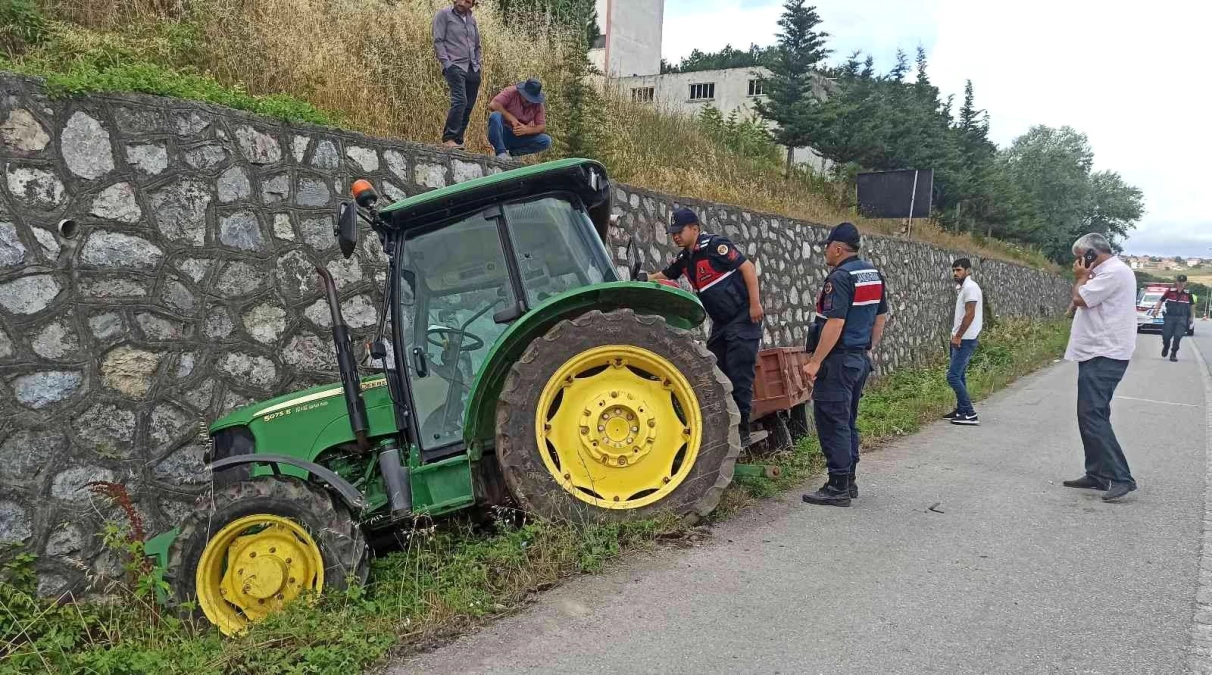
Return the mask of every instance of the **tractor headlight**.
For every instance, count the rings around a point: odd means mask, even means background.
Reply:
[[[228,457],[240,455],[253,454],[255,447],[255,441],[248,427],[244,426],[236,426],[220,430],[211,437],[211,444],[204,458],[205,463],[211,463]]]

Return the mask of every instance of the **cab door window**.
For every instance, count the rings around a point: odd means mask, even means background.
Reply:
[[[421,446],[433,449],[462,440],[464,412],[474,379],[494,343],[508,326],[494,323],[493,314],[516,303],[496,222],[477,214],[452,224],[409,238],[405,243],[401,268],[404,275],[401,298],[407,369],[420,428]],[[419,357],[413,352],[419,346],[423,356]]]

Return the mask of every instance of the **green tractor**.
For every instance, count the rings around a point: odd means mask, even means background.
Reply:
[[[388,204],[364,180],[354,183],[354,203],[342,204],[336,233],[343,256],[354,255],[359,219],[375,232],[389,261],[383,318],[369,348],[373,370],[360,373],[332,279],[319,267],[327,294],[341,383],[294,393],[247,407],[214,422],[207,457],[214,484],[184,523],[146,543],[178,602],[191,601],[225,634],[234,634],[305,592],[337,588],[366,576],[370,541],[412,525],[418,517],[437,517],[476,507],[510,504],[536,517],[585,523],[645,519],[664,512],[691,519],[709,514],[732,479],[740,445],[737,412],[727,380],[693,331],[706,316],[696,297],[670,285],[645,281],[629,244],[630,280],[620,280],[605,246],[611,221],[611,187],[602,164],[571,158],[497,174]]]

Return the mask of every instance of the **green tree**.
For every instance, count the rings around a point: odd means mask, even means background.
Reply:
[[[958,193],[955,200],[955,210],[950,212],[955,230],[963,230],[965,223],[982,222],[987,224],[1000,217],[998,210],[998,195],[996,155],[997,148],[988,138],[989,123],[987,112],[976,107],[973,83],[967,79],[965,86],[964,97],[955,129],[958,156],[957,175],[956,180]]]
[[[786,0],[783,13],[779,21],[781,32],[777,34],[777,45],[770,56],[767,66],[771,72],[765,83],[766,101],[757,101],[756,108],[761,117],[779,125],[772,133],[777,142],[787,148],[787,172],[790,172],[792,149],[810,144],[817,102],[812,89],[818,69],[831,52],[826,46],[827,33],[816,30],[822,21],[814,6],[805,6],[805,0]]]
[[[1084,230],[1101,232],[1113,241],[1125,238],[1144,213],[1144,198],[1141,190],[1125,183],[1117,172],[1104,171],[1090,174],[1090,199],[1085,218]]]
[[[1093,154],[1086,136],[1070,127],[1056,129],[1041,125],[1034,127],[1016,139],[1005,152],[1005,169],[1024,197],[1012,234],[1015,238],[1036,243],[1053,259],[1062,261],[1070,257],[1070,245],[1081,233],[1091,196],[1089,176],[1093,161]]]
[[[560,94],[557,105],[564,105],[565,114],[558,117],[564,120],[563,128],[555,135],[557,139],[557,150],[565,156],[586,157],[595,157],[601,145],[601,126],[598,122],[604,106],[600,92],[589,82],[588,77],[592,68],[588,58],[588,50],[591,44],[592,27],[596,22],[596,12],[593,0],[562,0],[563,20],[567,28],[563,34],[568,47],[569,61],[566,68],[562,69],[563,80],[555,90]]]
[[[1069,127],[1057,129],[1038,125],[1015,141],[1003,154],[1005,169],[1022,196],[1009,237],[1038,245],[1055,261],[1064,262],[1071,256],[1070,247],[1076,238],[1087,232],[1100,232],[1115,245],[1127,235],[1144,213],[1143,193],[1127,183],[1115,172],[1092,172],[1093,152],[1085,135]]]
[[[662,73],[683,73],[722,69],[756,67],[765,65],[774,49],[773,47],[761,47],[752,43],[747,51],[737,50],[729,44],[717,52],[705,52],[695,49],[675,65],[662,61]]]

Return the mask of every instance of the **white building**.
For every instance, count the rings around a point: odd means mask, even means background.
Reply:
[[[650,102],[675,113],[696,115],[707,105],[712,105],[726,117],[735,110],[743,118],[756,116],[753,101],[762,97],[762,77],[769,73],[763,68],[739,68],[689,73],[660,74],[664,0],[595,0],[601,37],[589,52],[591,62],[611,86],[617,86],[624,95],[641,102]],[[827,170],[832,164],[810,148],[796,148],[792,160],[820,171]],[[824,97],[827,83],[822,80],[817,94]]]
[[[726,117],[735,111],[741,119],[757,118],[754,101],[765,100],[762,80],[770,74],[764,67],[737,68],[685,73],[672,73],[630,77],[615,77],[610,81],[623,95],[640,102],[650,102],[672,112],[697,116],[708,104],[718,110]],[[796,163],[808,165],[818,171],[825,171],[833,164],[821,157],[813,148],[796,148],[793,159]],[[826,83],[822,78],[814,88],[814,94],[823,98],[826,94]]]
[[[596,10],[602,37],[589,53],[591,62],[597,69],[608,77],[619,77],[651,75],[660,73],[663,21],[664,0],[596,0]]]

